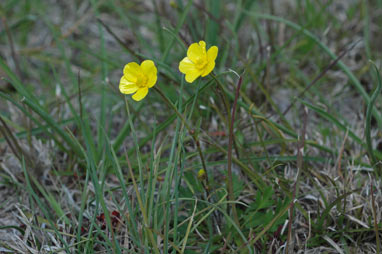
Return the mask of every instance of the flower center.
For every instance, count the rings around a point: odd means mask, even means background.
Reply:
[[[143,74],[139,74],[137,77],[136,85],[139,87],[145,87],[147,84],[148,78]]]
[[[195,67],[200,70],[201,69],[203,69],[207,64],[207,58],[205,57],[201,57],[197,58],[197,59],[195,63]]]

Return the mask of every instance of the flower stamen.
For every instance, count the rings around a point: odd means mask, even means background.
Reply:
[[[139,74],[137,77],[136,85],[139,87],[143,87],[147,86],[148,77],[147,76],[143,74]]]
[[[200,57],[199,57],[195,63],[195,67],[200,70],[204,68],[207,64],[208,63],[206,58]]]

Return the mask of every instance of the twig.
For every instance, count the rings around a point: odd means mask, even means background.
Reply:
[[[142,61],[145,59],[140,55],[138,54],[133,50],[125,43],[111,30],[109,26],[104,23],[101,19],[97,18],[97,20],[107,31],[119,44],[123,47],[132,55],[140,61]],[[176,80],[175,80],[170,76],[162,72],[159,72],[159,76],[160,75],[170,81],[176,83]]]
[[[2,22],[7,35],[10,47],[12,59],[13,59],[17,73],[19,76],[22,81],[23,79],[23,74],[20,67],[19,62],[16,55],[15,50],[13,38],[8,26],[7,21],[5,16],[2,17]]]
[[[21,161],[23,159],[20,157],[20,153],[21,154],[19,149],[15,147],[15,146],[11,140],[8,135],[9,135],[6,129],[0,126],[0,133],[4,136],[5,140],[8,144],[10,148],[16,157]],[[3,121],[0,115],[0,121],[3,122]]]
[[[20,163],[22,160],[23,155],[28,165],[34,168],[34,164],[32,159],[31,161],[30,155],[23,150],[20,146],[9,127],[8,126],[1,116],[0,117],[0,122],[3,127],[0,126],[0,131],[6,140],[6,141],[10,147],[15,156],[20,160]]]
[[[283,115],[286,115],[287,113],[292,107],[295,103],[297,98],[299,98],[314,85],[331,69],[351,50],[357,45],[360,40],[356,42],[351,46],[347,49],[344,49],[342,53],[334,60],[321,71],[306,88],[295,98],[283,113]]]
[[[115,40],[131,54],[140,61],[144,60],[142,59],[144,58],[139,55],[133,50],[117,36],[109,27],[109,26],[104,23],[101,19],[97,18],[97,20],[107,31]]]
[[[193,5],[198,9],[207,14],[208,17],[212,20],[216,22],[219,26],[220,30],[226,29],[227,28],[225,24],[224,25],[224,20],[225,19],[216,17],[202,5],[197,3],[198,2],[194,2]]]

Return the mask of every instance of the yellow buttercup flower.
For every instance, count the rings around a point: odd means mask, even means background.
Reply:
[[[131,94],[136,93],[132,97],[135,101],[139,101],[143,99],[148,93],[148,89],[154,86],[157,80],[157,69],[153,61],[149,60],[145,60],[139,66],[136,62],[131,62],[126,65],[123,70],[123,75],[120,81],[119,88],[121,93],[126,94]]]
[[[206,52],[206,44],[203,40],[198,43],[194,43],[190,45],[187,52],[187,56],[180,62],[179,66],[179,70],[186,75],[185,80],[190,83],[191,83],[195,80],[200,76],[204,77],[210,73],[214,69],[215,65],[215,60],[217,56],[218,52],[218,47],[214,46],[210,47]]]
[[[200,169],[198,172],[197,176],[199,180],[204,180],[206,177],[206,171],[204,169]]]

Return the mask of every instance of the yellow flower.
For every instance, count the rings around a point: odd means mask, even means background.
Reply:
[[[179,66],[179,70],[186,75],[185,78],[187,82],[191,83],[195,80],[200,76],[204,77],[210,73],[214,69],[215,65],[215,60],[217,56],[218,52],[218,47],[214,46],[210,47],[206,52],[206,44],[203,40],[198,43],[194,43],[190,45],[187,52],[187,56],[180,62]]]
[[[157,80],[157,69],[153,61],[149,60],[145,60],[139,66],[136,62],[131,62],[126,65],[123,70],[123,75],[120,81],[119,88],[121,93],[126,94],[131,94],[136,93],[132,97],[135,101],[139,101],[143,99],[148,93],[148,89],[154,86]]]
[[[198,172],[198,175],[197,176],[199,180],[204,180],[206,177],[206,171],[204,169],[200,169]]]
[[[177,3],[173,0],[170,1],[170,6],[175,9],[178,7]]]

